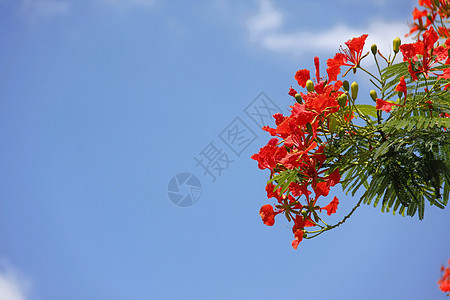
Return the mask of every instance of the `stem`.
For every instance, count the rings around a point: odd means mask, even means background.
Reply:
[[[307,234],[316,233],[312,236],[308,236],[304,239],[311,239],[321,234],[326,231],[333,229],[340,226],[341,225],[355,212],[357,208],[361,205],[363,198],[360,198],[360,199],[350,212],[350,213],[345,216],[341,221],[334,225],[330,226],[328,226],[324,229],[318,230],[316,231],[306,232]]]
[[[334,228],[338,227],[346,221],[354,212],[360,205],[362,202],[363,198],[361,197],[357,204],[353,208],[348,215],[347,215],[338,223],[327,228],[327,230],[330,230]]]
[[[378,71],[381,76],[381,71],[378,61],[376,57],[376,55],[374,55],[374,57]]]
[[[392,60],[389,65],[389,66],[392,65],[396,57],[398,52],[396,54],[395,52]]]
[[[382,91],[382,88],[377,85],[372,79],[369,79],[370,82],[381,91]]]
[[[367,74],[371,76],[375,79],[381,84],[383,84],[383,82],[378,78],[368,71],[362,67],[360,66],[357,67],[359,68],[363,71],[367,73]]]
[[[327,227],[329,227],[329,225],[325,222],[322,220],[323,219],[319,217],[319,220]]]

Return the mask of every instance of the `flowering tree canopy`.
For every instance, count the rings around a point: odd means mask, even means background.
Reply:
[[[326,61],[326,76],[321,76],[319,57],[314,58],[314,77],[308,69],[297,70],[294,78],[302,89],[290,88],[288,93],[293,99],[290,115],[274,114],[276,128],[263,127],[273,138],[251,158],[257,161],[259,169],[268,169],[271,174],[266,186],[267,197],[276,203],[261,206],[260,215],[265,225],[273,226],[278,215],[283,215],[292,225],[293,237],[292,246],[295,250],[302,240],[312,238],[337,227],[347,220],[362,203],[381,206],[381,211],[423,218],[426,203],[442,209],[447,205],[450,192],[450,123],[450,31],[446,26],[450,13],[450,0],[418,0],[422,10],[414,9],[409,35],[415,35],[415,43],[402,44],[399,38],[394,39],[392,53],[384,54],[373,44],[369,51],[365,51],[366,34],[348,40],[338,53]],[[340,200],[335,196],[331,202],[322,202],[321,197],[328,196],[332,187],[339,185],[353,196],[360,189],[364,191],[353,209],[336,225],[327,225],[324,215],[336,214]],[[350,71],[365,73],[375,88],[366,95],[359,95],[358,83],[344,80]],[[370,56],[375,60],[377,71],[376,76],[364,68],[362,62]],[[361,100],[373,101],[373,105],[361,104]],[[393,63],[397,55],[402,57],[401,62]]]

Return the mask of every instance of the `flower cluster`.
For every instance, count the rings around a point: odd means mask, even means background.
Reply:
[[[422,74],[428,78],[430,74],[437,76],[444,79],[450,79],[450,69],[446,68],[444,72],[439,72],[443,70],[439,67],[439,63],[445,61],[445,64],[450,64],[449,52],[450,48],[450,37],[446,40],[444,45],[438,45],[439,36],[432,26],[423,33],[421,40],[420,38],[414,43],[400,45],[400,50],[403,56],[403,61],[408,62],[408,70],[413,80],[417,80],[419,74]],[[446,88],[449,88],[448,84]]]
[[[413,21],[410,25],[410,32],[404,36],[409,36],[416,32],[418,37],[425,31],[434,26],[440,37],[445,38],[450,38],[450,29],[443,25],[443,20],[450,18],[450,0],[419,0],[419,5],[422,6],[423,10],[416,8],[413,11]],[[441,20],[437,20],[438,17]]]
[[[443,273],[442,277],[438,280],[438,284],[441,291],[445,292],[450,293],[450,259],[448,262],[449,266],[447,267],[441,266],[441,272]]]
[[[315,79],[311,81],[310,70],[303,69],[296,72],[295,78],[300,86],[307,89],[306,93],[298,92],[291,87],[288,93],[298,101],[291,107],[291,115],[274,114],[276,129],[264,125],[263,130],[269,132],[273,137],[258,153],[253,155],[252,159],[257,160],[259,169],[270,169],[271,179],[266,186],[268,199],[275,198],[279,203],[274,207],[269,204],[262,206],[260,212],[264,224],[270,226],[274,225],[276,215],[283,213],[289,221],[293,220],[293,232],[295,238],[292,243],[293,248],[297,249],[299,243],[310,234],[319,234],[330,227],[317,215],[324,210],[329,215],[336,212],[339,201],[336,196],[328,205],[322,207],[317,203],[320,196],[328,196],[331,187],[340,182],[340,176],[339,169],[331,169],[323,164],[327,158],[323,151],[327,144],[333,137],[333,130],[336,125],[335,114],[348,104],[349,99],[348,86],[343,88],[344,83],[337,79],[341,66],[356,67],[362,58],[363,45],[367,35],[349,40],[346,44],[348,48],[337,54],[327,62],[327,69],[328,79],[320,76],[319,57],[314,57],[315,69]],[[352,113],[343,114],[343,122],[351,120]],[[306,231],[304,227],[317,227],[317,231]],[[351,89],[358,89],[355,82]]]
[[[337,54],[326,61],[326,76],[321,76],[318,56],[314,58],[315,76],[307,69],[298,70],[294,77],[299,86],[305,90],[299,92],[291,86],[288,93],[295,101],[290,108],[290,115],[274,114],[276,128],[262,127],[273,137],[251,158],[258,162],[258,168],[270,170],[270,177],[266,185],[267,198],[275,200],[275,204],[264,204],[259,211],[264,225],[273,226],[278,215],[284,215],[291,224],[294,237],[291,245],[295,250],[303,239],[310,239],[343,223],[363,201],[367,203],[376,198],[375,205],[383,196],[383,211],[391,209],[413,216],[418,209],[419,219],[423,217],[423,199],[441,203],[442,209],[446,203],[442,201],[439,184],[444,178],[439,170],[431,175],[426,167],[418,170],[416,166],[427,166],[431,163],[442,163],[446,156],[433,158],[434,153],[425,153],[417,142],[421,140],[421,134],[446,139],[442,133],[447,130],[449,113],[446,94],[450,88],[450,33],[442,21],[450,17],[450,0],[418,0],[424,10],[415,9],[413,13],[414,23],[409,34],[418,32],[416,42],[402,45],[399,37],[393,40],[393,55],[384,55],[373,44],[368,52],[363,51],[368,34],[349,39]],[[344,190],[356,192],[362,186],[366,191],[351,212],[338,223],[330,226],[323,219],[322,211],[330,215],[336,212],[340,201],[336,196],[328,204],[319,197],[329,196],[331,187],[341,183]],[[373,90],[369,94],[376,105],[356,104],[358,83],[338,80],[338,76],[345,77],[351,69],[354,75],[358,69],[370,76],[370,80],[382,95]],[[380,76],[375,76],[361,65],[362,60],[372,53]],[[393,64],[398,52],[403,56],[403,63]],[[385,70],[380,68],[378,57],[386,62]],[[382,117],[382,112],[391,113],[385,121]],[[433,139],[439,148],[438,139]],[[437,166],[436,170],[447,169]],[[399,99],[392,101],[397,94]],[[341,76],[342,67],[346,69]]]

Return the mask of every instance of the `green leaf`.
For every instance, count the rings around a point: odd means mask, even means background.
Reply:
[[[375,108],[375,106],[371,105],[359,104],[361,105],[355,105],[357,109],[361,111],[363,114],[373,116],[371,117],[377,118],[377,112]]]

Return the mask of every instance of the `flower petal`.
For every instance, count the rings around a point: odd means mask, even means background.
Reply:
[[[269,204],[265,204],[267,205],[263,205],[260,210],[260,215],[262,219],[264,224],[268,226],[273,226],[275,221],[275,215],[277,215],[278,214],[274,212],[273,207]]]
[[[310,78],[310,71],[306,69],[302,69],[304,70],[298,70],[295,75],[295,78],[300,86],[304,88],[306,87],[306,83]]]
[[[339,201],[337,197],[335,195],[334,199],[326,206],[321,208],[324,209],[327,211],[327,215],[330,215],[336,212]]]
[[[390,102],[377,98],[376,104],[376,108],[377,110],[381,110],[386,112],[390,112],[391,111],[393,106],[401,106],[401,105]]]

